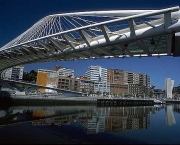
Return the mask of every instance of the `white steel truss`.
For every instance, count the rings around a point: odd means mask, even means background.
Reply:
[[[179,45],[180,19],[180,13],[178,5],[177,7],[173,7],[159,10],[124,10],[102,11],[81,12],[49,15],[40,20],[26,31],[11,41],[7,44],[0,48],[0,71],[10,67],[22,64],[40,62],[57,61],[81,59],[87,59],[108,58],[115,57],[119,58],[132,57],[153,56],[170,55],[174,55],[174,52],[177,52],[176,56],[180,54],[178,47]]]

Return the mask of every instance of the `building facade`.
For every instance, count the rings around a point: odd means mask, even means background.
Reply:
[[[113,69],[108,69],[107,81],[110,83],[110,92],[113,94],[119,95],[120,94],[127,94],[128,92],[128,86],[129,85],[125,84],[125,74],[123,70]]]
[[[171,80],[171,78],[166,78],[165,81],[165,97],[173,99],[172,98],[172,93],[174,84],[174,80]]]
[[[85,76],[91,80],[95,81],[96,82],[107,82],[107,69],[105,68],[100,67],[102,66],[89,66],[87,71],[85,75]]]
[[[17,66],[10,68],[9,68],[2,73],[4,74],[1,75],[3,79],[18,80],[16,79],[21,80],[22,80],[23,76],[24,66],[20,65],[21,66]]]
[[[86,93],[90,93],[94,92],[94,81],[93,81],[88,78],[84,76],[80,77],[80,92]]]
[[[58,88],[57,87],[58,83],[58,75],[56,71],[43,69],[38,69],[37,78],[36,84],[45,86],[50,87]],[[52,90],[41,88],[39,89],[38,90],[38,91],[43,92],[55,92]]]
[[[118,95],[122,95],[130,93],[128,91],[128,85],[114,84],[110,84],[110,92],[113,94]]]
[[[110,92],[114,94],[139,94],[141,95],[145,93],[146,96],[149,93],[150,89],[150,77],[145,74],[143,74],[132,72],[126,71],[115,69],[108,69],[108,72],[107,81],[110,82]]]
[[[94,81],[94,92],[98,92],[105,93],[103,92],[110,93],[110,84],[111,83],[107,82],[107,69],[105,68],[100,67],[102,66],[90,66],[89,65],[88,70],[85,75],[88,78],[93,81]]]
[[[94,92],[108,93],[110,93],[110,83],[108,82],[97,82],[99,83],[94,83]]]
[[[80,90],[80,79],[78,78],[73,77],[59,76],[58,79],[58,88],[66,90],[77,91],[79,92]]]
[[[128,84],[128,93],[134,96],[146,96],[148,94],[148,90],[146,86],[139,84]]]
[[[124,85],[125,84],[124,80],[125,76],[124,75],[124,71],[123,70],[113,69],[108,69],[107,74],[107,81],[111,84],[119,84]]]
[[[124,84],[138,84],[148,87],[146,88],[150,88],[150,77],[145,74],[142,74],[134,72],[124,71]]]
[[[73,69],[63,68],[59,68],[61,69],[57,70],[59,76],[74,76],[74,70]]]

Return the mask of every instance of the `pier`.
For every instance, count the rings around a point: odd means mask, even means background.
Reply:
[[[180,100],[166,100],[166,104],[180,104]]]
[[[97,99],[97,106],[143,106],[147,105],[145,106],[150,106],[154,105],[154,100],[146,100],[140,99],[142,100],[138,99],[140,100],[130,99]]]

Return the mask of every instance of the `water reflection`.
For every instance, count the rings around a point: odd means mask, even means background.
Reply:
[[[2,108],[0,111],[0,124],[1,126],[5,125],[12,124],[27,122],[32,121],[32,125],[50,125],[54,124],[55,125],[59,125],[63,124],[68,123],[71,121],[76,121],[74,120],[82,121],[85,119],[90,119],[92,116],[92,112],[94,111],[94,107],[96,106],[15,106],[7,108]]]
[[[33,125],[59,125],[57,126],[64,125],[70,125],[70,122],[79,122],[83,126],[86,133],[88,134],[92,134],[100,132],[113,131],[135,130],[138,129],[147,129],[150,125],[150,114],[154,113],[164,106],[160,106],[128,107],[102,107],[98,108],[95,106],[12,106],[14,107],[5,108],[0,110],[0,125],[2,126],[10,124],[22,123],[31,121]],[[172,108],[168,106],[167,110],[168,118],[168,123],[172,115]],[[175,121],[170,121],[173,122]]]
[[[170,105],[167,105],[165,109],[166,113],[166,124],[170,126],[173,126],[171,125],[176,124],[176,122],[173,111],[174,106]],[[175,104],[175,106],[176,106],[176,105]]]
[[[111,143],[109,144],[118,143],[164,143],[180,143],[180,139],[178,138],[180,123],[178,121],[180,117],[180,104],[175,104],[173,105],[165,105],[147,106],[125,107],[107,107],[85,106],[14,106],[6,108],[0,108],[0,142],[5,143],[14,143],[14,141],[18,143],[26,143],[27,142],[37,143],[37,138],[41,138],[38,143],[46,143],[47,141],[56,143],[66,139],[66,143],[102,143]],[[12,135],[18,132],[20,133],[17,137]],[[11,137],[11,140],[7,139]],[[24,137],[24,142],[22,140]]]
[[[88,121],[83,122],[83,126],[86,128],[86,132],[89,134],[90,134],[107,131],[123,131],[128,130],[147,129],[150,125],[150,114],[152,113],[156,113],[154,112],[158,110],[163,106],[158,106],[154,107],[150,106],[146,106],[142,107],[126,107],[98,108],[96,112],[94,112],[92,118],[87,120]]]

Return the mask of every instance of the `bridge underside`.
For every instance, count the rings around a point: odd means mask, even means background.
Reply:
[[[0,48],[0,71],[10,67],[22,64],[41,62],[75,60],[84,59],[113,58],[111,57],[120,58],[136,57],[167,56],[180,56],[180,16],[179,7],[170,8],[159,10],[137,10],[129,11],[131,10],[122,11],[118,10],[114,11],[105,11],[83,12],[60,14],[50,15],[40,20],[30,28],[19,36],[4,46]]]

